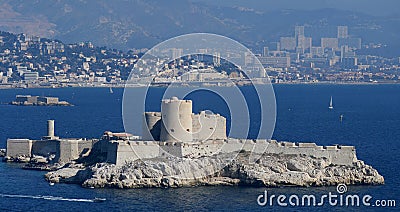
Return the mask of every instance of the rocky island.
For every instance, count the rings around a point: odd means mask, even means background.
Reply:
[[[174,97],[162,101],[163,112],[145,112],[144,117],[143,137],[139,137],[128,133],[114,133],[107,130],[100,139],[61,139],[54,135],[54,120],[48,120],[48,135],[39,140],[21,139],[8,139],[6,157],[7,161],[38,161],[39,156],[53,165],[45,165],[49,171],[44,177],[51,183],[73,183],[92,188],[106,188],[179,187],[209,185],[279,186],[327,186],[341,184],[373,185],[384,183],[384,178],[372,167],[357,158],[354,146],[335,145],[331,146],[319,146],[314,143],[306,143],[280,142],[269,139],[242,139],[230,138],[226,136],[226,119],[218,114],[210,114],[203,112],[192,114],[192,104],[190,100],[180,100]]]
[[[49,182],[60,183],[75,183],[87,187],[102,188],[106,187],[113,188],[171,187],[201,186],[204,185],[232,185],[255,186],[323,186],[342,184],[352,185],[373,184],[384,184],[384,179],[375,169],[361,161],[357,161],[350,165],[332,165],[326,159],[320,158],[314,158],[310,156],[292,155],[264,154],[256,161],[252,163],[248,160],[249,152],[240,152],[237,158],[226,164],[226,158],[230,158],[230,155],[221,155],[210,157],[206,157],[195,159],[181,159],[169,160],[164,158],[131,161],[121,166],[105,163],[99,163],[86,167],[82,165],[71,164],[63,168],[48,173],[44,176]],[[222,164],[227,166],[220,169]]]
[[[66,101],[59,101],[59,98],[57,97],[37,96],[25,95],[17,95],[15,100],[9,103],[12,105],[25,106],[73,106],[72,104]]]

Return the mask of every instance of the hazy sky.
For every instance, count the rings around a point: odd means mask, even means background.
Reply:
[[[206,2],[210,4],[224,5],[235,6],[245,6],[265,11],[281,9],[299,9],[306,10],[311,9],[332,8],[348,10],[378,15],[386,15],[399,14],[400,4],[400,0],[191,0],[194,1]]]

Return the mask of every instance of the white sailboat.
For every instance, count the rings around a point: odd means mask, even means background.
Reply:
[[[333,109],[333,104],[332,95],[331,97],[329,107],[329,109]]]

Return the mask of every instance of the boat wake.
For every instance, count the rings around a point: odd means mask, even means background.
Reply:
[[[20,195],[4,194],[0,194],[0,197],[3,198],[19,198],[34,199],[38,199],[54,201],[61,201],[80,202],[90,202],[88,203],[102,202],[106,200],[101,198],[90,199],[72,198],[59,197],[51,196],[33,195]]]

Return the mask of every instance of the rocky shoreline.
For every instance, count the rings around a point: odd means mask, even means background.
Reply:
[[[195,159],[174,158],[170,159],[158,158],[132,161],[121,166],[105,163],[98,163],[88,166],[81,164],[69,164],[57,170],[49,172],[45,175],[46,180],[53,183],[70,183],[79,184],[84,187],[99,188],[132,188],[155,187],[180,187],[212,185],[272,186],[329,186],[343,183],[349,185],[373,185],[384,184],[384,179],[377,170],[359,160],[351,165],[331,165],[326,158],[318,158],[302,155],[287,155],[267,154],[259,155],[253,160],[249,160],[251,154],[247,152],[241,152],[233,161],[230,154],[221,154],[214,156]]]

